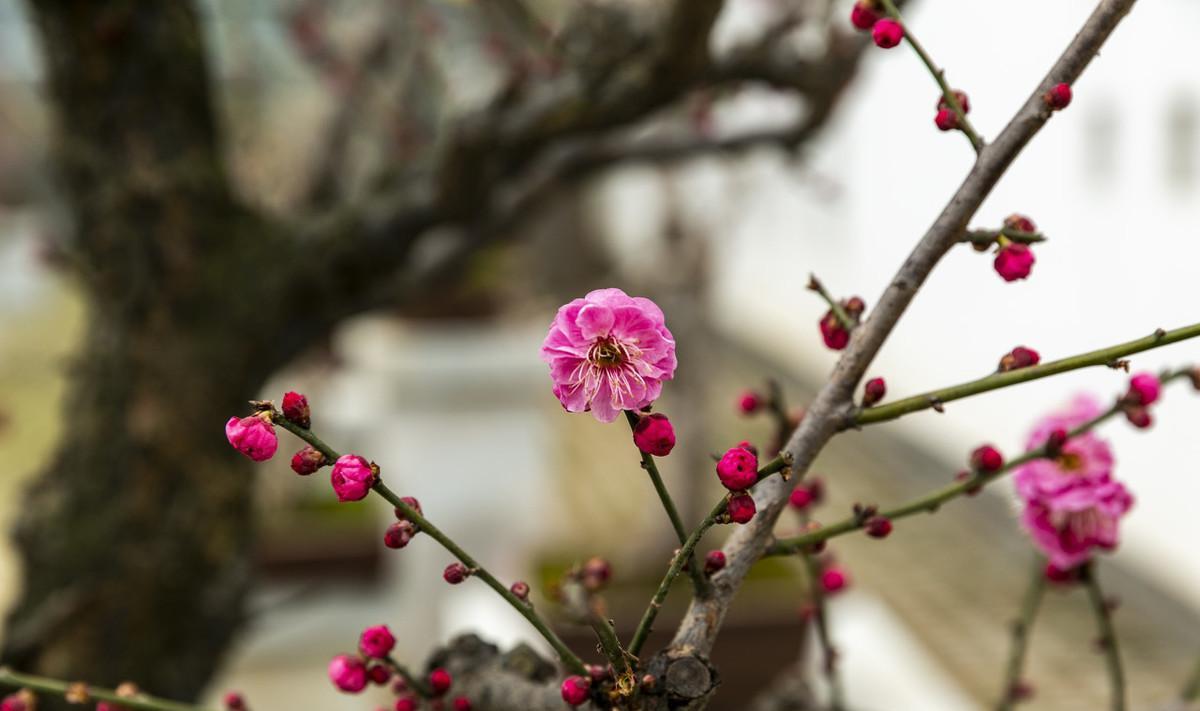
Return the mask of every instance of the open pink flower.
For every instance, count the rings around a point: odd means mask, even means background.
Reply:
[[[1089,560],[1095,549],[1110,550],[1118,546],[1119,519],[1126,514],[1133,504],[1133,498],[1121,483],[1112,480],[1088,486],[1077,486],[1055,495],[1027,501],[1020,520],[1034,543],[1047,557],[1050,564],[1060,569],[1070,569]]]
[[[629,296],[619,289],[609,288],[594,291],[561,307],[543,343],[541,357],[550,367],[554,393],[568,412],[590,411],[601,422],[611,422],[624,410],[637,410],[653,402],[661,395],[662,381],[672,379],[677,364],[674,338],[666,326],[663,311],[649,299]]]
[[[1013,475],[1018,496],[1027,501],[1060,494],[1068,490],[1109,482],[1114,462],[1113,454],[1109,443],[1090,431],[1067,439],[1057,457],[1036,459],[1018,468]],[[1096,417],[1101,411],[1099,404],[1089,396],[1079,396],[1067,408],[1053,413],[1039,421],[1026,442],[1027,451],[1043,446],[1055,430],[1068,431]]]

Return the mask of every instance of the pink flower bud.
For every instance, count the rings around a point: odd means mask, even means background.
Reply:
[[[983,445],[973,451],[970,457],[970,463],[973,469],[980,472],[987,473],[991,473],[999,470],[1004,465],[1004,459],[1002,454],[991,445]]]
[[[958,119],[957,115],[952,109],[946,108],[939,108],[935,115],[935,124],[938,129],[942,131],[949,131],[958,128]]]
[[[742,491],[754,485],[757,481],[757,472],[758,466],[757,457],[749,451],[741,447],[735,447],[728,450],[717,463],[716,470],[722,485],[731,491]]]
[[[872,31],[872,38],[874,42],[878,47],[886,49],[892,48],[898,45],[904,37],[904,29],[900,23],[890,18],[883,18],[874,24]]]
[[[405,696],[397,699],[394,705],[394,711],[414,711],[418,708],[416,699],[411,696]]]
[[[711,575],[721,570],[725,567],[727,562],[725,554],[720,550],[713,550],[708,552],[705,558],[704,570],[707,575]]]
[[[993,263],[995,271],[1007,282],[1024,279],[1028,277],[1036,260],[1032,251],[1026,244],[1011,242],[1002,247],[997,254]]]
[[[849,583],[849,578],[845,571],[839,567],[832,565],[822,571],[820,578],[822,588],[826,594],[832,594],[844,589]]]
[[[472,705],[469,699],[463,695],[453,698],[452,705],[454,711],[472,711]]]
[[[365,628],[360,635],[359,649],[365,656],[373,658],[385,658],[390,654],[395,645],[395,638],[386,625],[379,625]]]
[[[1151,405],[1159,399],[1161,392],[1161,383],[1158,377],[1148,372],[1143,372],[1134,375],[1130,380],[1128,393],[1125,399],[1134,404],[1145,406]]]
[[[244,698],[240,693],[231,691],[226,693],[223,698],[223,704],[228,711],[245,711],[246,705]]]
[[[383,685],[388,683],[391,678],[392,673],[389,667],[383,664],[374,664],[368,667],[367,673],[369,680],[376,685]]]
[[[405,520],[396,522],[390,525],[385,533],[384,540],[385,546],[394,549],[400,549],[406,547],[417,532],[416,527],[409,521]]]
[[[310,445],[306,446],[294,454],[291,461],[291,467],[293,471],[302,476],[306,476],[316,471],[325,464],[326,460],[323,454]]]
[[[1000,359],[998,369],[1001,373],[1036,365],[1040,362],[1040,356],[1038,352],[1032,349],[1022,346],[1018,346]]]
[[[970,103],[968,95],[964,92],[960,90],[953,90],[953,95],[965,115],[970,112]],[[943,109],[949,109],[953,114],[953,110],[946,98],[945,95],[939,95],[936,108],[940,110]]]
[[[879,13],[875,9],[864,2],[860,1],[853,6],[850,17],[850,21],[854,27],[860,30],[870,30],[880,19]]]
[[[868,535],[874,538],[885,538],[892,532],[893,528],[892,522],[887,518],[883,516],[873,516],[865,522],[864,527]]]
[[[862,404],[863,407],[870,407],[881,401],[886,396],[886,384],[883,378],[873,378],[865,383]]]
[[[348,454],[340,457],[335,463],[332,470],[331,479],[332,485],[339,501],[343,502],[360,500],[366,497],[377,480],[377,468],[360,455]]]
[[[1053,458],[1058,457],[1061,453],[1064,446],[1068,438],[1068,434],[1066,430],[1062,428],[1055,428],[1048,435],[1044,446],[1048,455]]]
[[[366,686],[368,680],[366,666],[361,659],[348,655],[338,655],[333,658],[328,667],[328,674],[334,685],[344,692],[351,693],[361,692]]]
[[[828,310],[820,321],[820,329],[824,343],[829,348],[833,350],[843,350],[849,342],[850,334],[844,327],[832,310]]]
[[[563,681],[560,689],[562,698],[567,704],[573,707],[582,705],[588,700],[590,683],[586,678],[577,675],[568,677]]]
[[[812,493],[807,486],[800,484],[793,490],[789,496],[789,505],[795,509],[801,511],[807,508],[813,501]]]
[[[307,429],[310,427],[310,410],[308,402],[304,395],[294,392],[289,391],[284,395],[282,403],[282,413],[286,419],[302,428]]]
[[[1139,429],[1146,429],[1152,426],[1153,422],[1153,418],[1147,408],[1140,406],[1129,406],[1124,409],[1124,413],[1130,424]]]
[[[516,581],[510,587],[510,592],[519,599],[523,601],[527,601],[530,591],[530,587],[525,581]]]
[[[254,415],[249,417],[239,418],[231,418],[227,423],[225,428],[228,441],[237,450],[252,460],[258,462],[270,459],[276,451],[278,446],[278,441],[273,425],[262,416]]]
[[[763,404],[763,400],[760,394],[751,390],[745,390],[739,397],[737,403],[738,409],[742,414],[747,415],[753,414],[759,410]]]
[[[728,514],[732,522],[740,524],[748,523],[754,516],[756,512],[756,506],[753,497],[748,494],[743,492],[734,494],[729,498],[727,506]]]
[[[672,425],[667,417],[659,412],[641,417],[635,426],[633,432],[634,443],[641,452],[655,456],[662,457],[667,456],[672,450],[676,443],[675,433]]]
[[[18,692],[7,696],[0,700],[0,711],[29,711],[29,706]]]
[[[429,685],[434,696],[442,696],[449,690],[452,684],[452,678],[450,674],[446,669],[439,667],[430,672],[428,680]]]
[[[443,572],[443,577],[446,582],[450,584],[455,585],[462,583],[470,574],[469,569],[459,561],[448,565]]]
[[[1005,218],[1004,223],[1004,229],[1012,231],[1033,234],[1037,233],[1037,228],[1033,220],[1024,214],[1014,213]]]
[[[1043,98],[1048,107],[1055,111],[1061,110],[1065,108],[1071,103],[1072,97],[1072,91],[1070,85],[1063,83],[1059,83],[1046,92]]]

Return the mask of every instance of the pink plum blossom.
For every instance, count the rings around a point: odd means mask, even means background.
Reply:
[[[1112,480],[1088,486],[1078,486],[1051,496],[1027,501],[1020,520],[1035,544],[1047,557],[1050,564],[1061,569],[1073,568],[1089,560],[1095,548],[1110,550],[1118,545],[1118,529],[1120,518],[1132,508],[1133,498],[1121,483]]]
[[[649,299],[629,296],[619,289],[609,288],[594,291],[561,307],[543,343],[540,358],[549,365],[554,386],[553,392],[568,412],[590,412],[601,422],[612,422],[622,410],[637,410],[650,404],[661,395],[662,382],[672,378],[676,369],[675,340],[666,326],[663,311]]]
[[[270,459],[276,452],[278,445],[278,440],[273,424],[263,417],[256,415],[240,418],[233,417],[227,423],[225,429],[228,441],[237,450],[254,461],[259,462]]]
[[[1067,439],[1055,458],[1038,458],[1020,467],[1014,472],[1014,481],[1018,495],[1026,501],[1045,496],[1052,496],[1074,488],[1106,482],[1110,479],[1115,460],[1109,443],[1090,431]],[[1043,446],[1054,431],[1069,431],[1101,414],[1100,405],[1091,397],[1079,396],[1066,408],[1051,414],[1039,421],[1026,442],[1026,450],[1032,450]]]
[[[335,462],[331,475],[331,482],[339,501],[344,502],[364,499],[376,482],[377,476],[376,469],[365,459],[358,455],[348,454],[342,456]]]

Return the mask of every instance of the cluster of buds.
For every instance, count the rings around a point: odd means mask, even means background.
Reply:
[[[388,548],[397,549],[404,548],[420,530],[418,524],[410,519],[403,508],[396,507],[394,511],[397,521],[391,524],[385,531],[384,542]],[[419,501],[414,497],[402,497],[401,501],[418,514],[423,514]]]
[[[1120,401],[1120,406],[1128,421],[1134,426],[1140,429],[1148,428],[1154,423],[1148,407],[1159,400],[1161,393],[1161,382],[1158,377],[1151,373],[1143,372],[1131,377],[1128,390]]]
[[[716,472],[723,486],[731,492],[727,504],[726,514],[729,521],[741,524],[749,522],[756,513],[756,506],[753,497],[747,492],[758,480],[758,461],[756,448],[748,442],[741,442],[738,446],[728,449],[717,463]]]
[[[959,118],[958,114],[948,100],[945,95],[941,95],[937,103],[934,123],[940,131],[949,131],[959,128]],[[968,95],[960,90],[953,90],[953,96],[964,117],[970,110],[970,103]]]
[[[887,49],[897,46],[904,37],[904,30],[902,25],[894,19],[884,16],[884,8],[875,0],[859,0],[852,8],[850,19],[853,26],[861,31],[871,31],[873,40],[877,46]]]
[[[1004,220],[1004,228],[997,240],[999,247],[993,263],[995,271],[1007,282],[1025,279],[1029,276],[1036,259],[1029,245],[1008,238],[1003,232],[1026,234],[1037,234],[1036,224],[1028,217],[1020,214],[1012,214]]]
[[[997,368],[998,372],[1006,372],[1020,369],[1036,365],[1040,362],[1040,356],[1038,352],[1024,346],[1017,346],[1002,357]]]
[[[849,344],[850,332],[831,307],[822,317],[820,323],[820,329],[825,345],[832,350],[842,350]],[[858,295],[839,302],[842,309],[854,325],[858,324],[865,309],[865,303]]]

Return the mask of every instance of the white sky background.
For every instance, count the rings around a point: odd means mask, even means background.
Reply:
[[[1075,88],[1075,101],[1036,137],[979,212],[972,226],[993,227],[1014,210],[1029,214],[1053,241],[1036,248],[1037,262],[1030,280],[1007,285],[991,269],[991,257],[962,246],[953,250],[923,288],[868,375],[885,375],[893,398],[982,376],[1014,345],[1025,344],[1051,360],[1200,320],[1200,182],[1170,178],[1169,155],[1189,146],[1172,140],[1168,125],[1173,105],[1200,106],[1199,51],[1190,37],[1200,25],[1200,4],[1178,0],[1139,3]],[[888,51],[874,49],[832,123],[796,169],[766,156],[727,176],[700,168],[684,182],[700,204],[736,204],[736,213],[718,221],[716,306],[725,325],[823,374],[837,358],[820,344],[816,324],[825,306],[803,288],[809,271],[816,272],[836,294],[861,294],[870,306],[971,166],[972,152],[961,135],[939,133],[932,124],[937,87],[912,52],[904,46]],[[954,85],[969,91],[974,125],[986,138],[996,135],[1082,24],[1095,3],[1082,0],[1020,0],[1002,4],[921,0],[908,21]],[[1119,472],[1138,496],[1118,557],[1141,568],[1200,606],[1200,566],[1195,565],[1193,514],[1200,495],[1200,440],[1193,433],[1200,416],[1200,399],[1181,383],[1168,390],[1152,432],[1137,432],[1120,420],[1103,428],[1116,447]],[[922,413],[890,425],[955,459],[982,441],[994,441],[1010,454],[1019,448],[1033,418],[1085,389],[1105,398],[1124,389],[1123,374],[1096,368],[950,404],[945,415]],[[1133,367],[1151,369],[1200,359],[1200,344],[1190,342],[1136,356]],[[776,108],[749,100],[722,117],[723,128],[771,119]],[[1192,139],[1189,160],[1200,163],[1200,149]]]

